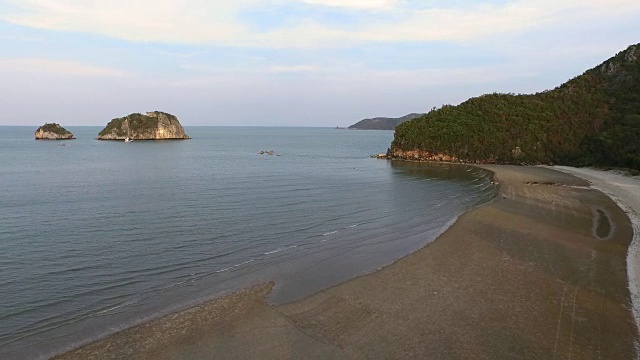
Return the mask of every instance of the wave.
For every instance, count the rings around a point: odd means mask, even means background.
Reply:
[[[234,265],[230,267],[215,271],[217,272],[215,273],[220,273],[228,271],[241,266],[244,265],[248,264],[255,261],[256,260],[252,259],[241,263]]]
[[[287,247],[284,248],[280,248],[276,250],[271,251],[261,254],[264,255],[269,255],[281,252],[287,250],[292,249],[297,247],[299,245],[295,245]]]
[[[118,305],[112,307],[95,313],[89,316],[100,316],[106,313],[108,313],[123,307],[134,304],[136,302],[132,300],[130,300]]]

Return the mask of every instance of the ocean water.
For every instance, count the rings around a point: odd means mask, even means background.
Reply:
[[[112,332],[259,282],[274,280],[277,285],[268,300],[276,304],[293,301],[356,276],[372,272],[424,246],[453,223],[460,214],[496,196],[488,172],[468,166],[415,164],[373,159],[370,155],[385,152],[393,137],[392,131],[350,131],[321,128],[184,127],[192,139],[187,141],[107,142],[94,140],[100,127],[68,127],[78,139],[70,141],[34,141],[34,127],[0,127],[0,359],[44,358]],[[274,150],[274,156],[258,153]]]

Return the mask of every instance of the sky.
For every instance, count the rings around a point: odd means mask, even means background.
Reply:
[[[397,117],[414,112],[425,112],[445,104],[457,104],[471,97],[494,92],[533,93],[553,88],[640,41],[640,0],[342,0],[0,0],[0,125],[40,125],[49,122],[71,125],[104,125],[111,119],[133,113],[159,110],[177,115],[183,125],[282,126],[348,126],[364,118],[382,116]]]

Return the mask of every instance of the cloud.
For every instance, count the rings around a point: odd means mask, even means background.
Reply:
[[[390,9],[396,6],[398,1],[394,0],[302,0],[303,3],[336,7],[352,8],[359,9]]]
[[[42,38],[33,36],[9,35],[0,35],[0,40],[3,40],[15,42],[43,42]]]
[[[312,66],[302,65],[293,65],[291,66],[275,66],[271,68],[271,71],[279,73],[293,73],[308,72],[316,70],[316,68]]]
[[[497,34],[509,34],[542,27],[552,24],[591,21],[612,16],[640,12],[640,2],[632,0],[515,0],[497,4],[472,2],[464,7],[451,7],[444,2],[430,1],[425,5],[408,5],[407,1],[391,0],[228,0],[157,0],[153,1],[135,0],[88,1],[78,0],[8,0],[17,10],[5,12],[0,18],[7,22],[35,28],[95,33],[129,41],[192,44],[222,45],[265,48],[307,48],[349,46],[365,42],[449,41],[464,42],[487,38]],[[324,20],[313,16],[313,8],[299,16],[293,16],[270,30],[258,29],[241,15],[249,9],[254,13],[276,9],[276,17],[284,17],[286,6],[331,7],[354,16],[366,17],[367,21],[360,21],[355,24],[346,20],[342,22]]]
[[[208,51],[197,51],[185,52],[181,52],[162,50],[156,50],[157,53],[168,56],[169,57],[181,59],[185,59],[197,57],[208,54]]]
[[[124,77],[131,76],[131,74],[120,70],[104,67],[100,67],[82,63],[69,61],[62,61],[34,58],[13,58],[11,59],[0,59],[0,71],[5,71],[10,72],[45,73],[61,75],[70,75],[96,77]]]
[[[294,27],[276,30],[269,33],[257,34],[260,43],[278,46],[284,38],[289,46],[308,47],[330,45],[350,46],[355,43],[372,42],[431,42],[442,41],[465,42],[489,38],[494,35],[509,34],[539,28],[543,28],[550,25],[571,23],[576,24],[587,21],[595,21],[619,15],[640,12],[640,2],[633,0],[614,0],[606,2],[595,0],[521,0],[498,4],[472,5],[465,7],[436,7],[416,9],[395,8],[388,17],[382,16],[374,24],[362,26],[354,29],[337,26],[332,27],[313,21],[300,22]]]
[[[107,2],[76,0],[8,0],[20,11],[2,15],[2,19],[8,22],[29,27],[56,30],[77,31],[95,33],[132,41],[153,41],[169,43],[224,43],[240,36],[242,25],[233,20],[234,14],[241,8],[243,3],[252,1],[239,0],[232,2],[223,1],[187,0],[182,1],[166,0],[147,1],[137,0],[112,0]]]
[[[257,66],[240,66],[236,67],[230,66],[222,66],[199,63],[184,63],[179,65],[181,69],[197,73],[198,79],[188,79],[185,83],[195,83],[209,82],[207,76],[212,75],[221,75],[225,77],[230,77],[233,79],[237,76],[266,76],[274,74],[293,74],[298,73],[303,74],[316,74],[321,68],[309,65],[279,65],[267,66],[263,65]],[[204,73],[206,76],[202,77]]]

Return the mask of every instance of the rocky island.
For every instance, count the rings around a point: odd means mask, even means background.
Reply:
[[[34,135],[36,140],[68,140],[75,139],[74,134],[64,128],[60,125],[56,123],[46,123],[35,131]]]
[[[98,135],[97,140],[150,140],[191,139],[185,132],[183,128],[176,116],[166,113],[158,111],[148,112],[146,114],[134,113],[124,117],[112,119]]]

